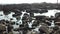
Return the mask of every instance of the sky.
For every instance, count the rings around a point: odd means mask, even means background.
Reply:
[[[27,3],[39,3],[43,2],[52,3],[57,3],[57,0],[0,0],[0,4],[16,4]],[[58,1],[60,4],[60,0]]]

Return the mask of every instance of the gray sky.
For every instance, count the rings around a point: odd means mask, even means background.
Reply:
[[[39,3],[43,2],[52,3],[57,3],[57,0],[0,0],[0,4],[15,4],[26,3]],[[59,1],[60,3],[60,0]]]

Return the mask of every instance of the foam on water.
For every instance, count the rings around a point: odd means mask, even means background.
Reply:
[[[35,20],[33,20],[29,23],[28,24],[29,28],[32,28],[32,25]]]
[[[22,12],[22,15],[19,17],[22,18],[18,21],[17,22],[17,23],[22,24],[22,19],[23,17],[26,12]]]
[[[0,20],[4,20],[2,19],[10,21],[10,19],[12,18],[14,20],[11,20],[13,23],[13,21],[19,24],[23,24],[22,23],[22,21],[23,20],[21,20],[23,16],[24,16],[25,13],[27,13],[27,12],[23,12],[22,10],[22,15],[20,17],[21,19],[19,20],[18,21],[15,17],[11,16],[16,13],[12,12],[10,14],[6,15],[4,15],[3,11],[0,11]],[[54,10],[48,10],[48,12],[46,13],[41,13],[43,14],[38,13],[34,13],[34,16],[39,16],[37,15],[41,16],[40,15],[50,16],[48,17],[54,16],[55,18],[55,14],[58,12],[60,12],[60,10],[52,9]],[[31,26],[33,23],[32,21],[30,24],[29,22],[29,27],[33,27]],[[14,28],[17,26],[19,25],[15,25]],[[52,24],[53,24],[53,23],[52,22]],[[21,23],[20,23],[20,22],[21,22]]]
[[[60,12],[60,10],[52,9],[54,10],[48,10],[48,12],[46,13],[41,13],[43,14],[38,13],[34,13],[34,16],[38,16],[42,15],[49,16],[49,17],[54,16],[55,18],[55,14],[58,12]]]

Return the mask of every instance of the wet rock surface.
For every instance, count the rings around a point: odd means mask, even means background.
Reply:
[[[31,10],[29,9],[29,10],[25,10],[25,9],[24,10],[20,10],[20,9],[12,9],[12,10],[6,10],[5,8],[4,10],[0,11],[0,34],[60,34],[59,32],[60,32],[60,25],[59,24],[60,24],[60,20],[59,19],[60,19],[60,13],[59,13],[60,11],[56,9],[53,10],[50,10],[50,11],[46,9],[38,9],[38,10],[37,9],[34,9],[34,10],[32,9]],[[5,11],[7,11],[6,13]],[[53,11],[52,13],[51,11]],[[57,11],[57,12],[56,11]],[[50,12],[51,12],[51,13]],[[35,13],[35,14],[34,14]],[[39,14],[38,13],[39,13]],[[38,14],[38,15],[37,14]],[[57,14],[57,15],[56,15]],[[34,16],[35,15],[35,16]]]

